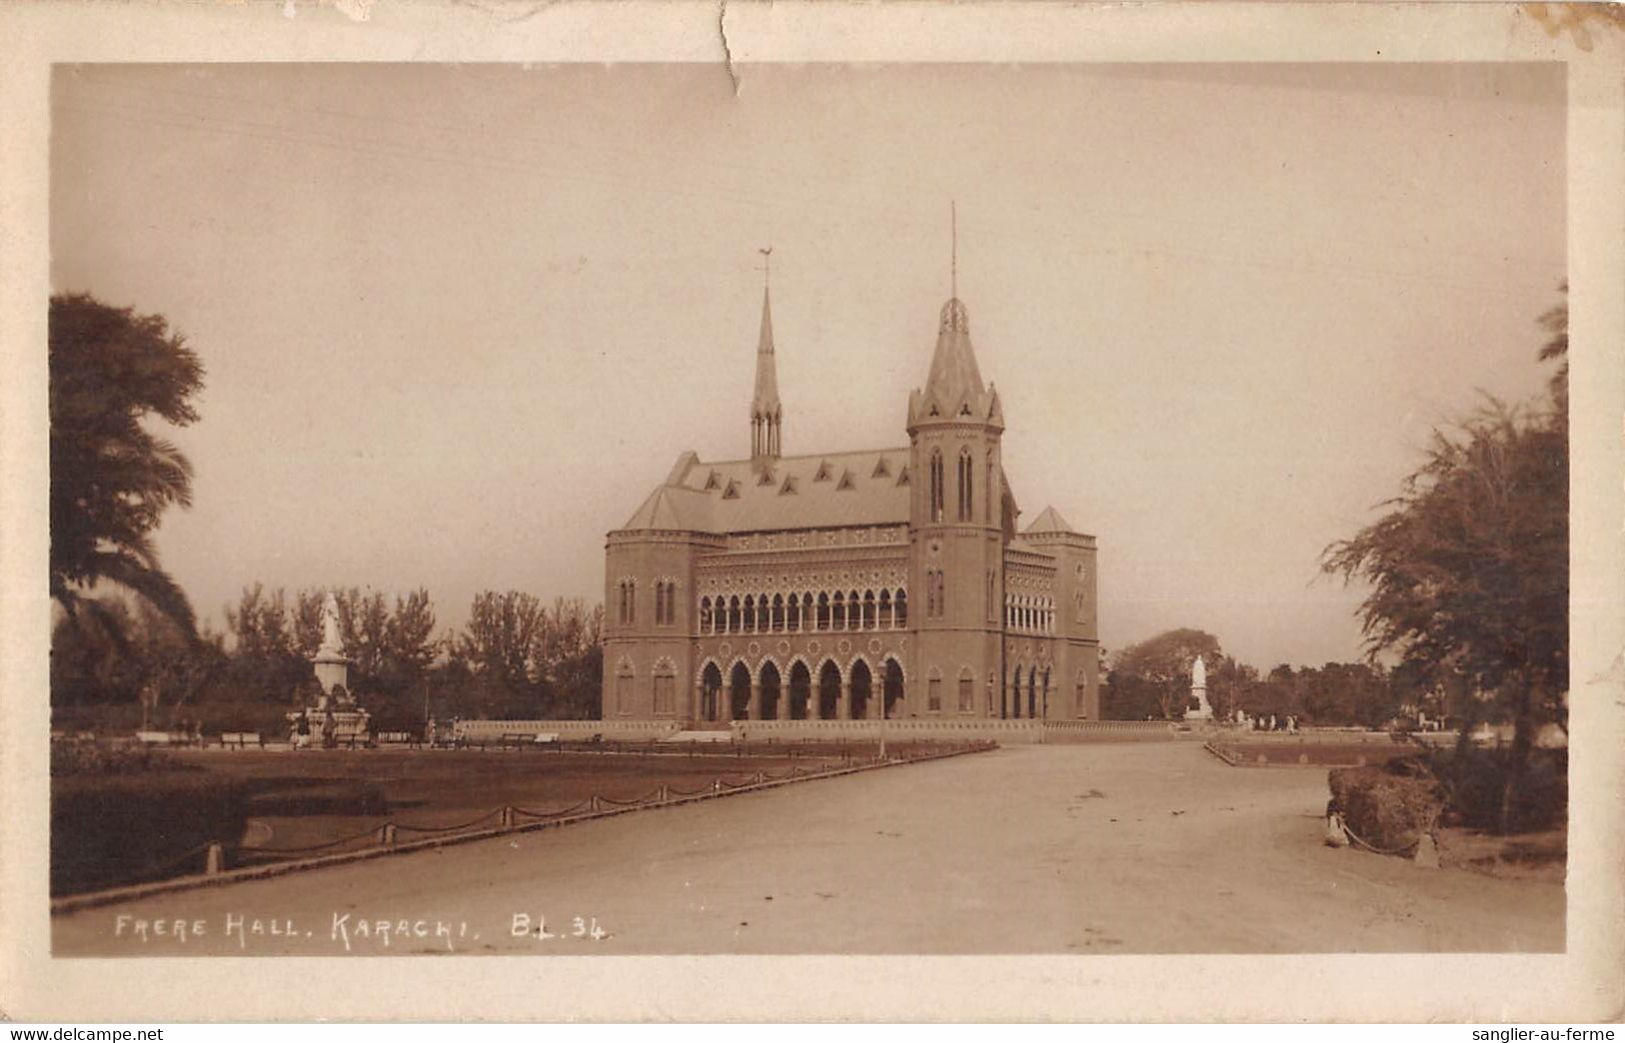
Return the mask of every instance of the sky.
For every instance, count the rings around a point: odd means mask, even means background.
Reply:
[[[1565,275],[1564,70],[1550,65],[745,65],[739,94],[718,65],[336,65],[58,66],[52,87],[51,286],[168,317],[206,364],[199,423],[172,434],[196,465],[194,506],[167,514],[156,538],[163,562],[217,630],[244,585],[430,590],[442,628],[462,624],[475,592],[493,589],[602,600],[604,533],[624,523],[684,449],[714,460],[745,456],[763,277],[759,249],[771,245],[774,329],[789,455],[904,445],[907,391],[924,382],[950,277],[950,201],[958,208],[958,281],[983,377],[997,384],[1005,410],[1004,465],[1026,520],[1050,505],[1098,541],[1101,642],[1110,651],[1181,625],[1212,631],[1230,654],[1260,667],[1357,659],[1361,589],[1318,574],[1321,550],[1367,525],[1417,463],[1431,431],[1492,396],[1526,400],[1544,387],[1537,316],[1557,302]]]

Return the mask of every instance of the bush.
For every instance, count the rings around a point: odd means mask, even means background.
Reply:
[[[1510,749],[1470,747],[1434,751],[1430,759],[1430,769],[1444,784],[1449,797],[1449,824],[1494,831],[1500,831],[1503,793],[1510,768]],[[1534,750],[1512,802],[1508,832],[1526,832],[1557,828],[1566,820],[1568,794],[1566,750]]]
[[[1445,790],[1429,772],[1417,770],[1415,758],[1401,758],[1381,767],[1361,767],[1333,769],[1328,778],[1332,794],[1331,809],[1340,813],[1348,829],[1363,843],[1385,852],[1402,852],[1417,842],[1440,818],[1445,802]]]
[[[53,740],[51,746],[50,770],[52,777],[82,775],[115,775],[124,776],[157,771],[185,771],[202,769],[175,761],[167,752],[139,745],[114,745],[89,741],[67,740]]]
[[[129,774],[84,773],[53,776],[51,815],[51,890],[54,895],[131,883],[202,869],[203,854],[187,854],[210,842],[237,843],[246,825],[245,786],[241,782],[220,778],[207,771],[156,770]]]

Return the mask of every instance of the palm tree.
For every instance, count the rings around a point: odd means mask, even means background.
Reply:
[[[51,481],[50,595],[73,621],[88,613],[102,628],[113,629],[117,621],[90,592],[103,582],[133,594],[182,628],[187,636],[196,635],[195,617],[185,594],[161,566],[151,538],[165,508],[191,505],[192,464],[173,443],[148,431],[143,423],[152,415],[175,426],[185,426],[199,418],[189,399],[202,386],[203,364],[161,317],[108,306],[83,293],[51,297],[49,319],[49,373]]]

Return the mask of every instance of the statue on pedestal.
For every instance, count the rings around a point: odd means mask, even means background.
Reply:
[[[1191,696],[1197,705],[1186,712],[1186,720],[1210,720],[1214,714],[1206,695],[1206,670],[1202,657],[1198,654],[1192,668],[1192,681]]]
[[[348,686],[348,667],[351,660],[344,654],[337,598],[329,591],[324,601],[322,612],[322,641],[311,660],[314,670],[317,691],[313,706],[308,703],[297,713],[289,715],[297,734],[302,720],[307,735],[313,718],[319,722],[322,747],[332,748],[343,742],[352,745],[365,744],[370,741],[369,713],[357,706]]]

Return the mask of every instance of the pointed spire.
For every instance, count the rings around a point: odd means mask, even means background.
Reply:
[[[1002,416],[996,416],[997,400],[991,387],[983,383],[969,334],[968,310],[957,296],[957,203],[951,202],[950,298],[942,307],[939,317],[938,338],[926,384],[910,402],[910,423],[933,418],[953,420],[969,415],[980,421],[991,421],[1002,428]]]
[[[761,323],[757,353],[754,392],[751,407],[752,459],[774,459],[782,453],[780,443],[782,412],[777,383],[770,300],[769,269],[771,251],[771,247],[759,251],[764,257],[764,291]]]
[[[780,406],[776,376],[776,362],[774,348],[770,300],[765,288],[757,354],[755,387],[752,405],[752,415],[769,415],[777,412]]]

